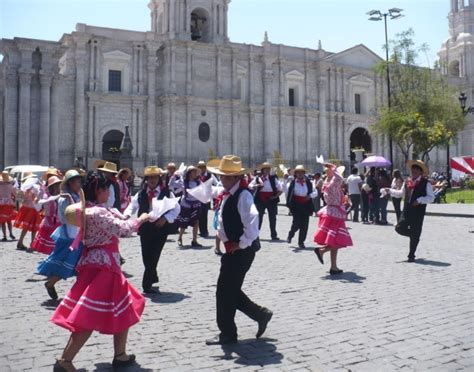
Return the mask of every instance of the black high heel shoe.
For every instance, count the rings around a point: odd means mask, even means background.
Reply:
[[[117,369],[132,365],[133,364],[134,364],[136,360],[136,356],[133,354],[129,355],[129,357],[128,359],[123,361],[116,358],[122,357],[121,356],[125,355],[125,352],[124,352],[120,354],[115,356],[112,362],[112,365],[113,369]]]
[[[72,363],[72,361],[70,361],[62,359],[57,359],[55,365],[54,363],[53,372],[63,372],[76,371],[76,369]],[[70,364],[71,368],[72,369],[68,369],[62,366],[61,363],[65,363]]]

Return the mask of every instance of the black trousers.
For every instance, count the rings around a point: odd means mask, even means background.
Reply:
[[[402,199],[400,198],[396,198],[392,197],[392,201],[394,208],[396,214],[397,222],[400,220],[401,214],[401,203]]]
[[[351,210],[352,211],[354,211],[353,221],[356,222],[360,221],[359,220],[359,206],[361,201],[361,197],[360,194],[352,194],[351,196],[350,194],[351,205],[352,203]]]
[[[304,244],[306,239],[308,230],[310,215],[306,209],[291,208],[292,216],[293,217],[292,224],[288,237],[291,239],[293,238],[297,231],[299,231],[298,244]]]
[[[199,230],[200,234],[202,237],[206,237],[209,235],[208,228],[208,212],[210,209],[210,203],[205,203],[207,204],[202,204],[199,222]]]
[[[233,254],[226,254],[221,257],[221,263],[220,274],[217,283],[216,299],[217,317],[217,322],[220,333],[220,337],[231,338],[237,338],[237,328],[235,322],[235,316],[237,309],[252,319],[258,321],[262,316],[263,308],[251,301],[241,289],[247,272],[250,268],[255,257],[255,252],[251,247],[237,251]]]
[[[266,209],[268,212],[268,216],[271,234],[271,239],[277,238],[278,235],[276,231],[276,218],[278,210],[278,200],[269,200],[268,202],[264,203],[259,202],[255,204],[259,214],[259,229],[261,229]]]
[[[425,213],[425,211],[419,208],[408,206],[403,212],[401,216],[400,220],[396,227],[396,230],[399,234],[410,237],[409,251],[408,258],[415,258],[415,254],[419,243],[423,225]]]
[[[154,283],[158,283],[159,279],[157,271],[157,266],[164,246],[168,236],[167,227],[166,225],[160,229],[159,228],[150,226],[146,229],[140,232],[142,258],[145,269],[142,282],[143,289],[150,289]]]

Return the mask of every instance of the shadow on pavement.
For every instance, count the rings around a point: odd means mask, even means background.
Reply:
[[[184,246],[178,248],[181,250],[195,250],[199,251],[204,250],[208,250],[213,248],[213,246],[207,246],[197,247],[193,247],[190,245],[182,245]]]
[[[121,371],[134,372],[134,371],[138,372],[139,371],[144,372],[142,371],[152,372],[153,370],[154,369],[142,368],[139,363],[135,363],[135,364],[130,366],[117,369],[115,370]],[[97,363],[96,362],[94,371],[114,371],[114,370],[111,363]],[[86,371],[86,369],[79,369],[76,371]]]
[[[44,301],[41,304],[41,306],[49,310],[55,310],[59,305],[61,301],[60,299],[57,300],[49,299]]]
[[[306,251],[314,251],[314,248],[312,247],[299,248],[299,247],[294,246],[292,247],[291,247],[293,252],[296,253],[300,253]]]
[[[279,353],[276,346],[274,345],[275,339],[263,338],[257,339],[240,340],[238,344],[230,345],[221,345],[224,355],[219,359],[234,360],[235,364],[250,366],[261,366],[281,364],[283,358],[283,354]]]
[[[340,281],[346,283],[350,283],[361,284],[367,278],[365,277],[359,276],[359,275],[353,272],[344,272],[344,273],[336,275],[331,275],[329,274],[321,278],[325,280]]]
[[[433,266],[442,267],[448,267],[452,265],[449,263],[437,261],[421,259],[416,259],[414,263],[416,264],[423,265]]]
[[[280,239],[280,240],[264,239],[260,239],[261,242],[267,242],[277,244],[288,244],[286,240]]]
[[[177,303],[182,301],[188,298],[190,298],[190,296],[181,293],[165,292],[161,292],[161,294],[143,294],[144,297],[150,299],[152,302],[157,303],[165,304],[170,303]]]

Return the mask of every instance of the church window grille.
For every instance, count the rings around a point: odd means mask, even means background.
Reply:
[[[122,72],[117,70],[109,70],[109,91],[112,92],[121,92],[122,88],[121,86],[122,78]]]
[[[361,95],[359,94],[355,94],[354,100],[355,104],[355,113],[357,114],[361,114]]]
[[[296,99],[295,90],[294,88],[290,88],[289,91],[289,106],[291,107],[295,107],[296,105]]]
[[[198,131],[198,133],[200,141],[205,142],[209,141],[210,137],[210,128],[208,124],[204,122],[200,124]]]

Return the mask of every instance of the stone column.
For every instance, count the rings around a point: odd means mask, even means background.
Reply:
[[[320,134],[319,139],[320,148],[319,150],[325,158],[328,158],[329,152],[329,131],[327,118],[326,103],[327,105],[326,99],[327,95],[326,94],[326,89],[327,87],[325,79],[319,79],[319,104],[320,110],[319,125],[320,129],[319,134]]]
[[[147,45],[148,53],[147,67],[148,73],[148,93],[147,112],[146,141],[146,160],[147,164],[154,164],[157,160],[156,137],[156,65],[157,61],[156,52],[158,48],[154,45]]]
[[[61,87],[61,79],[59,75],[55,75],[52,82],[52,86],[51,113],[50,141],[50,164],[56,166],[61,166],[58,164],[59,158],[59,114],[60,100],[62,96]]]
[[[271,159],[273,154],[272,155],[272,151],[275,150],[273,141],[274,135],[272,132],[272,94],[273,72],[270,65],[265,69],[263,78],[264,86],[264,117],[263,140],[263,151],[265,159]]]
[[[89,97],[88,114],[88,150],[87,148],[88,153],[88,157],[92,158],[94,157],[95,127],[95,106],[94,101],[93,103]]]
[[[31,85],[32,73],[29,71],[20,71],[20,86],[19,109],[18,136],[18,162],[21,164],[29,164],[30,160],[30,115]]]
[[[50,133],[51,123],[50,116],[51,92],[52,76],[48,74],[41,74],[40,77],[41,92],[40,97],[40,120],[39,143],[39,163],[46,166],[50,165]]]
[[[85,115],[85,66],[87,59],[84,40],[78,40],[76,46],[76,78],[75,95],[76,93],[75,102],[75,139],[74,147],[75,153],[75,157],[85,157],[86,153],[85,140],[86,140]]]
[[[17,122],[18,118],[17,114],[18,110],[18,75],[16,71],[8,70],[5,77],[5,92],[4,115],[4,165],[7,166],[18,164],[17,155],[18,154],[17,147],[18,138],[17,129]]]

